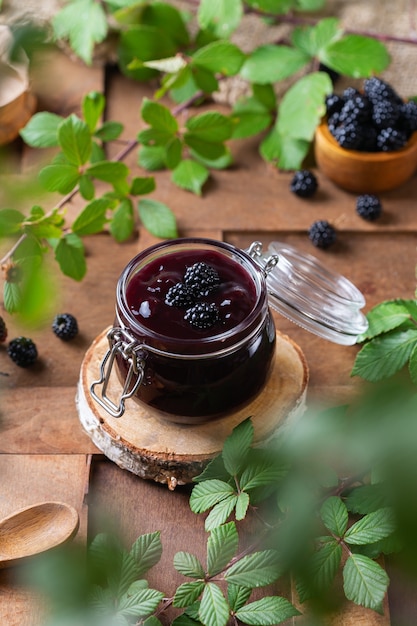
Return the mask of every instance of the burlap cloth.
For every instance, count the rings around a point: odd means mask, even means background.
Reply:
[[[402,38],[415,39],[415,43],[386,42],[392,58],[391,66],[383,73],[383,78],[392,84],[403,97],[417,95],[417,36],[416,32],[417,12],[415,0],[327,0],[325,11],[309,17],[332,16],[339,17],[345,30]],[[21,20],[31,20],[41,24],[48,23],[53,15],[64,2],[59,0],[4,0],[0,14],[0,23],[11,23]],[[274,27],[267,26],[257,16],[249,15],[244,17],[239,28],[233,35],[233,40],[244,50],[248,52],[259,45],[285,39],[292,28],[285,25]],[[246,85],[237,77],[222,83],[220,98],[232,102],[245,91]],[[165,0],[180,8],[189,11],[196,7],[196,0]],[[111,55],[112,51],[102,46],[97,51],[96,62],[106,61],[106,54]],[[347,79],[338,84],[339,90],[347,84],[355,84],[355,80]],[[278,93],[283,92],[289,85],[285,82],[277,86]]]

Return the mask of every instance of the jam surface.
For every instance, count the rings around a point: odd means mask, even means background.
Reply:
[[[126,289],[126,302],[131,314],[141,325],[158,334],[183,340],[196,340],[221,334],[232,329],[245,319],[255,307],[257,298],[255,284],[245,268],[238,262],[214,250],[185,250],[169,253],[150,262],[139,270],[130,280]],[[195,264],[203,264],[219,278],[205,290],[204,285],[204,272],[200,281],[198,270],[194,281],[187,281],[187,276]],[[195,288],[197,283],[201,283],[201,289]]]

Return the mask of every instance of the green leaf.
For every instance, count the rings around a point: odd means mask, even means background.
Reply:
[[[79,166],[87,163],[90,157],[92,149],[92,140],[88,125],[74,114],[71,114],[68,118],[61,123],[58,128],[58,138],[59,144],[65,156],[71,164]]]
[[[294,6],[294,0],[247,0],[247,4],[248,4],[257,10],[267,13],[276,14],[285,14],[289,12]]]
[[[195,65],[203,67],[214,73],[220,73],[227,76],[231,76],[238,73],[246,57],[244,53],[234,44],[226,40],[220,40],[208,44],[196,51],[191,60],[191,65]]]
[[[34,114],[24,128],[20,130],[20,135],[29,146],[37,148],[54,147],[59,145],[58,138],[58,128],[64,119],[63,117],[49,112],[40,112]]]
[[[144,97],[141,108],[141,113],[143,120],[153,128],[164,132],[170,135],[174,135],[178,130],[178,125],[177,121],[168,108],[161,104]]]
[[[221,590],[216,584],[210,582],[206,584],[202,597],[199,612],[200,619],[205,626],[226,626],[229,618],[229,608]]]
[[[242,0],[201,0],[199,4],[197,15],[199,26],[204,30],[208,30],[213,33],[217,38],[228,38],[240,23],[243,13]]]
[[[50,219],[46,218],[37,222],[31,223],[27,223],[24,228],[24,231],[26,234],[31,233],[35,237],[40,239],[45,238],[45,239],[52,238],[60,238],[62,234],[62,225],[56,224],[54,218]]]
[[[199,560],[193,555],[189,553],[185,552],[177,552],[174,557],[173,563],[176,570],[185,576],[193,578],[202,579],[205,577],[205,571]]]
[[[112,567],[108,574],[109,586],[115,596],[119,597],[128,592],[138,577],[138,565],[132,554],[128,553],[123,549],[120,554],[118,559],[114,562]]]
[[[361,336],[360,340],[371,339],[376,336],[394,329],[398,327],[410,319],[417,320],[417,304],[416,300],[395,299],[382,302],[371,309],[367,314],[367,318],[369,325],[367,331]]]
[[[142,145],[139,150],[138,161],[138,165],[149,171],[153,171],[165,169],[166,165],[165,160],[165,150],[163,146],[148,146]]]
[[[209,531],[218,527],[226,522],[233,510],[237,502],[238,498],[237,494],[230,494],[230,495],[223,499],[214,506],[207,517],[205,521],[205,529]]]
[[[272,122],[272,115],[263,109],[262,105],[259,105],[257,110],[253,102],[248,102],[246,107],[242,106],[235,107],[233,112],[232,119],[235,123],[232,137],[235,139],[241,139],[256,135],[269,127]]]
[[[95,131],[98,123],[104,111],[106,100],[104,95],[96,91],[92,91],[83,98],[82,105],[82,109],[83,117],[91,133]]]
[[[252,588],[243,587],[236,585],[232,584],[228,584],[227,589],[227,594],[229,605],[231,610],[235,612],[240,608],[245,605],[250,596],[252,592]]]
[[[181,160],[182,156],[182,152],[183,146],[181,141],[178,137],[174,137],[166,144],[165,149],[165,163],[168,169],[175,169],[179,164]]]
[[[281,135],[275,127],[260,144],[260,153],[265,160],[271,162],[277,162],[278,167],[283,170],[293,170],[300,169],[302,163],[308,152],[310,146],[310,142],[306,140],[294,138],[287,135]]]
[[[131,549],[131,553],[139,567],[138,576],[141,576],[146,573],[149,569],[158,563],[162,554],[162,545],[159,531],[148,533],[140,536],[134,543]]]
[[[351,375],[357,375],[369,381],[374,382],[393,376],[397,372],[404,366],[410,357],[412,352],[416,345],[417,339],[417,330],[410,329],[405,331],[392,331],[376,338],[365,344],[356,356]]]
[[[380,73],[387,68],[391,60],[387,49],[383,43],[373,38],[351,34],[331,43],[321,51],[319,58],[321,62],[342,74],[355,78],[368,77]]]
[[[167,72],[165,73],[175,74],[186,67],[187,67],[187,62],[181,55],[177,55],[172,57],[156,60],[142,62],[144,66],[156,69],[161,72]]]
[[[105,223],[107,223],[106,212],[112,202],[107,198],[99,198],[94,200],[85,206],[81,213],[77,216],[72,225],[72,231],[80,236],[91,235],[102,231]]]
[[[129,173],[129,168],[123,163],[116,161],[104,161],[92,164],[87,168],[86,173],[94,178],[110,183],[117,192],[124,193],[128,192],[129,186],[127,180],[126,180]]]
[[[95,195],[95,187],[93,182],[90,176],[84,174],[79,177],[79,190],[82,197],[86,200],[92,200]]]
[[[127,593],[121,597],[118,604],[118,610],[124,617],[133,617],[136,619],[147,617],[157,609],[158,605],[162,600],[164,596],[163,593],[153,589],[143,589],[133,594]]]
[[[230,118],[217,112],[205,112],[187,119],[186,128],[196,137],[202,140],[212,143],[219,143],[223,142],[231,137],[233,130],[233,124]]]
[[[49,191],[58,191],[62,194],[66,194],[71,192],[77,184],[80,178],[80,174],[77,166],[69,164],[54,164],[44,167],[39,173],[39,179],[42,185]]]
[[[160,28],[154,26],[143,24],[138,25],[130,25],[128,29],[122,31],[119,38],[118,59],[120,69],[127,76],[140,81],[144,81],[158,75],[158,71],[151,68],[133,66],[130,70],[130,63],[135,60],[144,61],[149,61],[171,57],[175,55],[177,51],[177,45],[170,35],[165,31]]]
[[[209,171],[202,165],[190,159],[184,159],[179,164],[172,172],[172,180],[177,186],[192,192],[198,195],[202,195],[202,187],[209,177]]]
[[[292,43],[306,54],[312,57],[318,56],[321,50],[342,35],[342,31],[339,25],[340,21],[336,18],[331,17],[322,19],[314,26],[306,26],[295,28],[291,36]]]
[[[200,66],[194,65],[192,69],[192,75],[197,86],[200,89],[206,94],[210,94],[214,92],[219,90],[219,84],[215,74],[211,71],[205,68]]]
[[[219,159],[225,155],[226,149],[223,143],[214,143],[204,140],[197,136],[192,133],[185,133],[184,138],[185,143],[190,147],[197,153],[204,158],[210,159],[214,160]]]
[[[56,38],[59,39],[68,37],[72,48],[79,57],[84,60],[87,64],[91,64],[94,45],[104,40],[108,31],[106,15],[102,6],[93,0],[75,0],[68,4],[55,15],[52,22]]]
[[[272,458],[268,455],[264,454],[261,458],[255,457],[250,459],[246,464],[239,481],[240,489],[248,491],[262,486],[277,484],[280,479],[285,476],[288,470],[287,466],[278,463],[276,458]]]
[[[76,233],[68,233],[60,240],[55,248],[55,257],[63,274],[79,281],[83,279],[86,273],[86,263],[83,243]]]
[[[229,568],[224,576],[228,583],[239,585],[252,588],[265,586],[275,581],[281,574],[278,562],[278,555],[276,551],[272,550],[264,550],[247,555],[238,561]]]
[[[383,568],[374,561],[365,556],[358,554],[351,554],[346,563],[343,570],[343,581],[344,591],[347,598],[355,603],[382,613],[382,604],[389,582],[389,577]]]
[[[282,597],[276,596],[268,596],[248,604],[236,611],[236,618],[245,624],[257,626],[273,626],[293,617],[301,614],[289,601]]]
[[[171,140],[175,137],[170,133],[164,130],[162,130],[155,128],[151,127],[143,130],[138,133],[138,141],[146,146],[164,146]]]
[[[274,112],[276,108],[276,95],[273,86],[270,84],[261,85],[253,82],[252,86],[253,98],[261,104],[267,111]]]
[[[122,132],[124,128],[123,124],[118,122],[110,121],[105,121],[100,128],[95,131],[94,136],[104,142],[114,141],[119,137]]]
[[[239,540],[235,522],[230,522],[215,528],[211,532],[207,544],[207,572],[209,576],[214,576],[223,570],[236,553]]]
[[[383,483],[375,483],[377,484],[362,485],[353,489],[348,495],[345,500],[346,506],[350,512],[358,514],[366,514],[377,510],[386,506],[387,501],[386,490]]]
[[[409,364],[409,371],[411,379],[415,385],[416,383],[417,385],[417,343],[416,345],[413,349],[410,355]]]
[[[236,512],[235,514],[238,521],[242,520],[245,518],[250,501],[249,495],[245,492],[241,492],[238,496],[236,504]]]
[[[14,209],[2,209],[0,212],[0,237],[7,237],[15,234],[20,231],[22,222],[25,220],[25,216],[21,212]]]
[[[392,510],[389,508],[383,508],[366,515],[350,527],[345,534],[344,539],[348,544],[358,545],[362,545],[375,542],[383,539],[393,533],[396,527]]]
[[[249,450],[253,440],[254,432],[252,421],[248,418],[237,425],[226,439],[223,445],[222,455],[225,468],[231,476],[235,476],[240,472],[246,461]]]
[[[164,33],[168,34],[177,46],[181,47],[188,46],[190,40],[188,31],[184,22],[183,13],[174,6],[172,6],[165,2],[146,3],[145,1],[141,20],[149,26],[153,26],[160,29]]]
[[[339,542],[332,540],[325,543],[319,550],[314,553],[308,566],[315,593],[318,589],[320,592],[327,591],[331,586],[341,563],[342,555],[342,548]]]
[[[3,292],[4,308],[8,313],[13,314],[19,312],[21,307],[21,303],[22,297],[20,284],[16,283],[10,283],[5,280],[3,288]]]
[[[223,481],[216,479],[212,479],[200,483],[193,488],[190,498],[190,508],[195,513],[200,513],[205,511],[219,502],[233,494],[235,494],[233,487]]]
[[[246,60],[240,72],[243,79],[260,84],[266,84],[278,82],[293,75],[305,66],[308,62],[309,58],[305,53],[298,49],[283,45],[278,45],[266,44],[255,49]]]
[[[174,238],[178,236],[176,224],[176,220],[174,215],[169,207],[162,203],[151,199],[140,199],[138,207],[139,215],[145,228],[152,234],[160,238]]]
[[[280,103],[277,125],[278,132],[283,136],[288,135],[294,138],[310,141],[313,139],[315,132],[317,126],[325,112],[325,96],[333,91],[333,87],[330,78],[326,72],[315,72],[301,78],[287,90]]]
[[[320,515],[326,528],[339,537],[343,537],[347,527],[348,521],[348,512],[345,504],[339,497],[331,496],[325,500],[320,510]]]
[[[190,153],[193,158],[205,166],[210,169],[224,169],[230,166],[233,162],[233,157],[230,150],[226,145],[224,153],[220,157],[213,159],[208,158],[202,156],[190,148]]]
[[[134,213],[132,201],[128,198],[123,198],[111,217],[109,228],[111,234],[117,242],[121,242],[126,241],[133,233],[135,224],[134,217]]]
[[[199,597],[203,591],[205,587],[205,581],[196,581],[188,582],[184,583],[177,588],[174,596],[173,603],[173,607],[181,608],[186,607],[194,603]]]
[[[135,177],[132,181],[130,189],[130,194],[135,196],[138,195],[144,195],[150,193],[155,190],[156,186],[154,177]]]

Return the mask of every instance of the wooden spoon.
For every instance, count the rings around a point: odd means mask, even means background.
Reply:
[[[79,524],[78,512],[70,505],[60,502],[43,502],[27,507],[16,512],[0,521],[0,568],[8,567],[16,564],[27,557],[33,556],[58,546],[71,539],[76,534]]]

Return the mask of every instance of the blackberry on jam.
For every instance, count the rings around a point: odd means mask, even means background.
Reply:
[[[23,368],[31,366],[36,361],[38,354],[35,343],[29,338],[21,336],[10,341],[7,350],[8,355],[16,365]]]
[[[336,238],[336,232],[334,228],[328,221],[324,220],[318,220],[312,224],[309,230],[309,238],[315,247],[326,249],[331,246],[335,242]]]
[[[212,327],[219,319],[219,311],[216,305],[212,303],[203,302],[199,302],[187,310],[183,318],[193,326],[203,330]]]
[[[356,200],[356,211],[358,215],[364,219],[369,221],[373,221],[379,218],[381,214],[382,210],[382,206],[379,197],[373,194],[363,194],[358,196]]]
[[[177,307],[186,308],[192,305],[195,301],[195,294],[194,290],[183,283],[179,282],[170,287],[165,297],[165,303],[169,306],[173,306]]]
[[[316,191],[318,187],[318,182],[316,177],[311,171],[307,170],[298,170],[294,175],[290,184],[290,190],[297,195],[304,198],[311,197]]]
[[[7,330],[6,324],[3,318],[0,315],[0,343],[1,343],[5,342],[8,333]]]
[[[66,313],[56,315],[53,321],[52,325],[52,329],[55,335],[59,338],[65,341],[68,341],[74,338],[78,333],[78,324],[76,318],[72,314]]]
[[[184,277],[184,284],[198,295],[207,295],[209,292],[220,284],[220,278],[216,269],[203,262],[198,262],[187,268]]]

